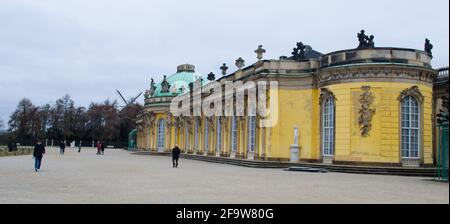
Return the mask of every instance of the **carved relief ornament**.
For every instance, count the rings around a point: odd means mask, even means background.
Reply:
[[[372,126],[372,122],[373,114],[374,116],[376,110],[372,108],[369,107],[371,107],[374,100],[374,96],[370,90],[370,86],[363,86],[360,88],[364,91],[363,92],[360,96],[359,102],[360,104],[358,123],[360,128],[361,134],[362,137],[366,137],[368,136]]]
[[[409,88],[402,91],[399,96],[398,99],[401,103],[405,97],[408,96],[412,96],[416,98],[420,104],[422,104],[424,99],[424,97],[420,91],[418,87],[419,86],[413,86]]]
[[[321,88],[321,91],[319,101],[320,105],[322,105],[325,101],[327,99],[330,97],[335,101],[337,100],[335,96],[329,89],[325,88]]]

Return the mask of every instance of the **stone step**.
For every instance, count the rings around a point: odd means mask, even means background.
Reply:
[[[322,169],[331,172],[351,173],[360,174],[390,175],[407,176],[435,177],[436,168],[408,167],[393,167],[359,166],[343,165],[329,164],[307,163],[293,163],[285,162],[263,161],[236,159],[221,157],[187,154],[182,154],[181,157],[187,159],[191,159],[200,161],[217,163],[247,167],[254,168],[279,168],[283,169],[295,166],[307,168]],[[142,155],[147,155],[170,156],[168,152],[163,153],[151,152],[133,152],[133,154]]]

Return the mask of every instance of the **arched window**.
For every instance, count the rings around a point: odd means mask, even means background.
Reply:
[[[416,98],[412,96],[407,96],[402,99],[401,105],[401,150],[403,158],[419,158],[419,154],[420,140],[419,136],[420,130],[420,124],[419,120],[420,116],[419,104]]]
[[[208,152],[209,150],[209,124],[207,120],[205,120],[204,125],[204,143],[205,151]]]
[[[253,152],[255,151],[256,135],[256,116],[249,116],[248,119],[248,150],[249,152]]]
[[[158,149],[164,149],[165,145],[165,124],[164,119],[160,119],[158,122],[158,140],[157,145]]]
[[[231,151],[235,152],[236,150],[237,152],[237,120],[235,116],[233,116],[231,122]]]
[[[221,150],[222,144],[222,121],[220,117],[218,117],[216,123],[216,150],[219,151]]]
[[[199,137],[198,133],[200,129],[200,123],[199,119],[201,118],[197,118],[195,119],[194,134],[194,146],[195,150],[198,150],[199,148]]]
[[[334,108],[335,110],[334,100],[332,97],[328,97],[323,105],[322,112],[322,144],[323,156],[333,156],[334,154],[334,127],[335,123],[334,118]]]

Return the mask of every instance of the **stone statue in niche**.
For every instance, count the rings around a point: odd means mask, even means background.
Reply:
[[[370,90],[370,86],[363,86],[360,88],[364,91],[363,92],[360,97],[359,101],[360,105],[359,113],[359,117],[358,121],[362,137],[366,137],[368,136],[372,126],[372,122],[373,114],[374,116],[376,110],[372,108],[370,108],[374,100],[374,96]]]

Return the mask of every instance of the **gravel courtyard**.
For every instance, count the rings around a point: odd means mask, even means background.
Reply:
[[[181,159],[179,169],[172,168],[170,157],[135,155],[119,149],[106,149],[104,156],[97,156],[93,148],[83,148],[80,154],[73,148],[67,148],[65,155],[61,156],[57,148],[47,148],[48,153],[44,156],[42,171],[34,172],[32,156],[22,156],[0,157],[0,203],[253,203],[396,203],[449,203],[449,183],[434,182],[429,178],[349,174],[337,173],[313,173],[289,172],[278,169],[258,169]]]

